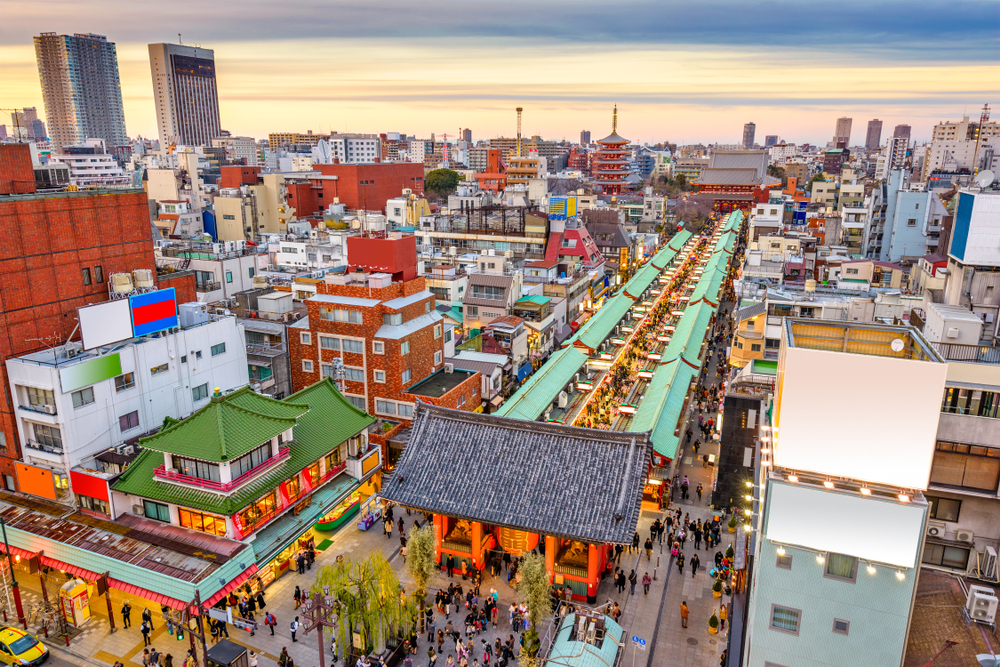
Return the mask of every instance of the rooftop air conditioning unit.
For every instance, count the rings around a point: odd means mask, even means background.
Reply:
[[[52,415],[56,414],[56,406],[48,404],[44,404],[44,410],[46,414]]]
[[[564,391],[560,391],[557,397],[558,407],[561,408],[566,408],[568,401],[568,394]]]
[[[457,247],[453,246],[450,246],[448,250],[448,254],[451,256],[456,256],[457,254]]]
[[[143,505],[139,504],[140,505],[132,505],[132,514],[139,516],[144,516],[144,510]]]
[[[969,588],[966,605],[966,609],[970,618],[974,621],[991,624],[995,622],[998,605],[998,599],[992,589],[987,587],[975,585],[971,585]]]
[[[927,526],[926,533],[927,537],[940,538],[944,537],[946,525],[944,522],[934,521],[929,521]]]
[[[452,374],[454,371],[454,364],[450,363],[446,363],[445,365],[444,363],[444,372],[448,374]]]
[[[973,531],[966,529],[958,529],[956,532],[956,541],[972,544],[974,540],[974,535]]]
[[[958,338],[959,334],[959,328],[955,327],[950,327],[947,331],[947,338]]]

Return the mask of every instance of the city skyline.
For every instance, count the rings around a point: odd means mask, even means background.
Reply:
[[[781,12],[798,28],[783,47],[780,31],[752,29],[765,17],[729,15],[721,4],[695,8],[634,2],[632,10],[647,12],[650,21],[634,22],[624,10],[608,16],[602,5],[557,3],[531,9],[536,20],[514,30],[504,22],[509,13],[487,8],[472,15],[452,3],[433,4],[417,16],[406,7],[369,7],[350,0],[327,15],[306,4],[277,8],[255,3],[236,16],[220,8],[190,5],[194,13],[171,13],[152,7],[126,12],[120,0],[102,0],[86,18],[46,5],[12,3],[5,14],[7,28],[0,55],[5,70],[0,93],[10,106],[43,106],[31,38],[44,31],[102,34],[117,44],[127,128],[133,136],[157,136],[147,44],[181,41],[215,50],[223,129],[260,139],[273,131],[401,132],[425,136],[471,128],[475,140],[515,134],[514,106],[524,106],[524,134],[573,141],[583,127],[600,136],[610,125],[611,106],[619,104],[621,133],[634,142],[739,143],[745,118],[757,118],[761,136],[775,133],[788,142],[826,144],[836,117],[881,118],[887,125],[910,124],[916,140],[928,139],[935,122],[974,113],[992,96],[986,82],[1000,77],[1000,67],[980,58],[982,51],[995,52],[998,39],[978,17],[994,3],[968,3],[942,13],[934,3],[915,8],[899,5],[900,27],[887,37],[873,28],[847,32],[828,29],[819,18],[824,9],[787,6]],[[892,7],[850,6],[859,26],[876,25],[875,15]],[[195,33],[173,19],[177,16],[200,16]],[[677,29],[662,35],[657,17],[668,18]]]

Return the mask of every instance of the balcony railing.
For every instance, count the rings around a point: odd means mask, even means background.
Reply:
[[[22,410],[34,413],[55,416],[57,413],[55,405],[34,405],[27,404],[17,406]]]
[[[27,448],[59,455],[63,454],[64,450],[60,443],[60,445],[56,445],[43,443],[35,440],[28,440],[26,444]]]
[[[196,283],[196,292],[205,293],[219,290],[221,287],[219,282],[212,281],[212,282]]]
[[[1000,364],[1000,347],[975,345],[934,342],[930,343],[944,359],[948,360],[990,364]]]
[[[277,456],[250,470],[227,483],[224,483],[192,476],[166,469],[164,464],[153,470],[154,477],[200,487],[214,491],[224,493],[238,487],[251,478],[269,469],[286,460],[290,457],[290,449],[286,447],[281,447]]]

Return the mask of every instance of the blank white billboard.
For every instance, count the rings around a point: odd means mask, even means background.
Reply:
[[[120,299],[77,308],[78,317],[84,349],[89,350],[132,338],[133,334],[130,305],[128,299]]]
[[[767,506],[766,538],[778,543],[849,555],[868,560],[909,568],[914,568],[923,536],[926,506],[835,492],[787,483],[771,483],[766,500]]]
[[[776,466],[896,486],[907,489],[927,489],[933,456],[947,368],[947,364],[783,346],[779,367],[777,433],[774,459]]]

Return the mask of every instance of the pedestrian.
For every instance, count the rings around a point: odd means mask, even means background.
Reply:
[[[680,608],[680,612],[682,625],[683,629],[688,627],[688,622],[689,610],[686,604],[686,601],[682,601]]]
[[[696,455],[698,454],[700,447],[700,440],[696,438],[693,444],[693,449]]]
[[[702,537],[702,533],[696,529],[693,534],[695,547],[696,549],[700,549],[700,544]]]
[[[296,557],[297,570],[300,575],[305,573],[305,557],[302,551],[300,549]]]
[[[651,540],[647,539],[644,544],[644,546],[647,556],[647,561],[651,560],[653,545]]]
[[[428,656],[428,667],[434,667],[437,657],[433,647],[429,647],[427,652]]]
[[[677,563],[679,571],[682,575],[683,572],[684,564],[684,555],[685,554],[681,553],[677,556]]]
[[[302,593],[300,587],[296,585],[293,595],[295,602],[295,607],[296,609],[300,606],[302,598]]]
[[[728,608],[726,604],[722,604],[720,610],[719,614],[720,626],[719,630],[725,632],[725,623],[728,617]]]
[[[140,631],[143,636],[144,646],[149,646],[151,643],[149,636],[151,631],[151,627],[148,621],[143,620],[140,626]]]
[[[720,656],[720,667],[727,667],[728,657],[728,651],[726,648]]]
[[[696,488],[696,491],[698,498],[699,501],[701,501],[703,492],[703,484],[701,483],[700,482]]]
[[[276,618],[271,612],[266,612],[264,620],[265,626],[269,627],[270,629],[271,636],[274,636],[274,627],[276,624]]]
[[[648,596],[648,594],[652,579],[650,577],[648,571],[643,575],[642,582],[644,592],[644,596]]]
[[[446,564],[447,573],[449,578],[453,578],[455,565],[453,556],[449,555],[447,559]]]
[[[700,561],[699,557],[696,553],[691,559],[691,563],[692,577],[695,576],[700,565]]]
[[[248,661],[248,667],[258,667],[258,662],[257,655],[254,651],[250,650],[248,654],[249,663]],[[169,667],[168,663],[165,663],[164,667]],[[167,656],[167,660],[170,660],[170,656]]]
[[[278,663],[279,667],[286,667],[288,662],[289,658],[287,647],[283,647],[279,655],[278,659]]]
[[[293,643],[297,643],[296,634],[299,628],[299,618],[300,617],[296,616],[290,625],[290,630],[291,636]]]
[[[638,578],[636,574],[634,568],[629,575],[628,579],[630,586],[630,595],[635,595],[635,588]]]
[[[623,570],[619,569],[616,578],[616,583],[619,590],[619,594],[623,594],[626,583],[626,577]]]
[[[130,618],[131,610],[131,604],[126,599],[121,609],[122,620],[124,628],[131,628]]]
[[[635,532],[632,540],[631,547],[631,551],[635,553],[639,553],[639,549],[640,537],[638,532]]]
[[[386,518],[383,524],[384,529],[384,533],[387,539],[391,538],[393,526],[392,519]]]
[[[431,615],[428,620],[427,625],[428,634],[427,641],[432,643],[435,639],[436,635],[436,625],[433,619],[433,616]]]
[[[150,631],[153,631],[152,614],[148,608],[144,608],[141,616],[142,620],[148,624]]]

